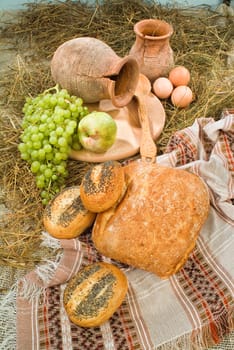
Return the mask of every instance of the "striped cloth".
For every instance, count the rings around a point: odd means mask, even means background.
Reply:
[[[234,223],[234,111],[224,111],[219,121],[210,118],[198,118],[192,126],[174,134],[169,143],[165,154],[157,158],[158,163],[173,167],[184,168],[201,176],[209,186],[211,205],[209,216],[200,234],[195,248],[182,269],[167,280],[162,280],[150,273],[121,264],[106,258],[97,252],[92,243],[90,230],[88,230],[77,239],[57,241],[44,232],[44,238],[53,246],[63,248],[58,254],[58,261],[48,263],[31,272],[18,282],[17,309],[17,350],[56,350],[60,349],[71,350],[134,350],[203,349],[220,343],[225,336],[231,332],[233,325]],[[128,294],[120,307],[106,323],[99,327],[85,329],[72,324],[69,320],[63,306],[63,294],[66,283],[79,269],[91,263],[102,260],[111,262],[121,268],[127,276],[129,284]]]

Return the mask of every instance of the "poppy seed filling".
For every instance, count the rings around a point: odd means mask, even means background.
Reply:
[[[96,193],[104,192],[106,187],[110,185],[112,181],[113,175],[113,169],[115,166],[112,161],[108,161],[102,166],[98,165],[97,168],[100,167],[99,178],[98,182],[93,179],[92,178],[92,173],[93,169],[91,169],[85,174],[83,184],[84,188],[84,192],[88,195],[92,195]]]
[[[67,207],[65,211],[61,214],[58,220],[58,224],[62,226],[62,227],[66,227],[70,225],[71,221],[73,221],[76,217],[77,215],[85,212],[86,210],[79,196],[73,200],[69,207]]]
[[[109,301],[112,297],[114,293],[113,292],[113,286],[116,281],[116,278],[110,273],[108,273],[99,280],[97,282],[92,288],[86,298],[79,304],[75,310],[74,315],[80,318],[87,318],[94,317],[98,315],[100,309],[105,307],[107,306]],[[104,289],[104,292],[101,291]]]
[[[65,293],[64,294],[64,301],[66,305],[71,298],[74,291],[76,287],[86,280],[88,278],[101,269],[101,266],[97,264],[96,264],[89,268],[85,268],[81,271],[75,276],[71,279],[68,286],[70,287],[68,288],[67,288]]]

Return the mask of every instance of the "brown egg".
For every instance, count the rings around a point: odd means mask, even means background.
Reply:
[[[173,88],[173,86],[171,82],[168,78],[164,77],[160,77],[156,79],[153,84],[153,91],[156,96],[161,99],[165,99],[169,97],[171,95]]]
[[[169,79],[175,87],[183,85],[188,85],[188,84],[190,80],[190,73],[188,69],[186,67],[182,66],[177,66],[170,71],[169,75]]]
[[[191,89],[187,86],[182,85],[184,86],[179,86],[174,89],[171,95],[171,100],[174,106],[181,108],[185,108],[185,107],[189,106],[193,99],[193,94]]]

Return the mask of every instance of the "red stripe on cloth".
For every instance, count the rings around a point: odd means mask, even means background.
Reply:
[[[46,349],[49,349],[50,347],[49,336],[48,327],[49,329],[48,321],[48,317],[47,300],[47,296],[45,292],[44,299],[43,316],[44,326],[45,342]]]
[[[147,327],[143,318],[141,314],[141,310],[138,303],[138,299],[135,294],[134,288],[131,285],[131,283],[129,283],[128,294],[129,310],[131,314],[135,324],[135,328],[138,334],[138,338],[139,338],[144,349],[151,348],[149,349],[153,348],[153,343],[151,342],[151,338]]]
[[[179,144],[178,147],[180,151],[181,160],[180,163],[184,165],[185,163],[186,165],[186,157],[185,150],[183,145]],[[181,137],[182,139],[182,134]]]
[[[211,276],[206,270],[199,260],[196,256],[194,252],[193,251],[192,255],[194,259],[199,266],[200,268],[204,273],[207,278],[215,288],[221,298],[223,302],[227,307],[228,303],[228,302],[223,292],[219,287],[219,286],[214,280]]]
[[[206,314],[208,318],[212,337],[215,343],[218,343],[220,340],[218,336],[217,328],[214,321],[213,317],[208,304],[202,296],[200,292],[199,292],[185,272],[183,268],[181,271],[181,272],[186,280],[190,287],[198,298],[199,298]]]
[[[126,318],[125,320],[124,313],[121,307],[120,306],[119,313],[120,317],[123,325],[124,325],[124,331],[126,335],[126,340],[127,340],[130,347],[129,346],[129,350],[134,350],[134,345],[133,340],[131,336],[131,333],[128,328]]]
[[[218,332],[216,324],[213,322],[212,323],[211,321],[210,326],[212,337],[215,343],[218,344],[220,341],[220,339],[218,335]]]
[[[184,144],[183,146],[189,149],[190,149],[191,153],[194,156],[192,157],[196,157],[197,153],[197,146],[193,143],[192,138],[192,133],[190,129],[191,128],[187,128],[182,132],[178,132],[178,135],[179,133],[181,139],[183,140]]]
[[[213,256],[211,251],[209,247],[206,243],[202,236],[201,235],[198,239],[197,244],[199,247],[199,249],[203,252],[203,256],[204,254],[207,260],[208,259],[210,265],[215,272],[218,277],[223,281],[224,281],[226,288],[227,288],[231,291],[233,290],[232,277],[232,276],[225,268],[225,273],[224,271],[224,267],[220,265],[220,264],[215,256]],[[222,229],[225,230],[226,224],[226,222]]]
[[[226,150],[228,156],[227,160],[228,158],[228,163],[229,163],[231,167],[230,166],[230,171],[232,171],[233,173],[234,169],[234,160],[232,151],[231,151],[227,136],[227,135],[224,134],[223,136],[224,140],[224,142]]]
[[[175,166],[184,165],[190,162],[195,160],[197,157],[197,148],[195,144],[194,144],[192,140],[193,136],[189,129],[190,128],[188,128],[183,131],[176,132],[171,138],[166,150],[166,153],[170,153],[175,150],[176,152],[176,159]]]

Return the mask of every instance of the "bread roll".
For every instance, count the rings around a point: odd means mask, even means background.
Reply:
[[[84,206],[81,200],[80,195],[80,190],[78,186],[73,186],[64,189],[52,199],[52,201],[46,206],[43,217],[43,223],[45,228],[49,234],[56,238],[61,239],[69,239],[74,238],[78,236],[91,226],[94,221],[96,214],[87,210]]]
[[[111,264],[102,262],[96,263],[87,266],[78,272],[68,283],[64,292],[64,306],[71,321],[77,325],[83,327],[94,327],[100,325],[109,319],[122,303],[125,297],[128,288],[127,279],[124,273],[117,267]]]
[[[80,189],[80,193],[81,199],[85,207],[90,211],[98,213],[106,210],[111,207],[115,205],[123,194],[126,188],[125,183],[124,170],[120,163],[116,161],[106,161],[106,162],[98,164],[89,169],[86,173],[81,183]]]
[[[209,207],[209,197],[207,187],[199,177],[184,170],[164,167],[154,163],[146,163],[141,161],[131,163],[124,168],[129,180],[129,185],[124,197],[118,206],[97,215],[92,233],[92,238],[97,250],[106,256],[116,260],[154,273],[162,278],[167,278],[179,270],[184,264],[195,245],[199,233],[208,215]]]

